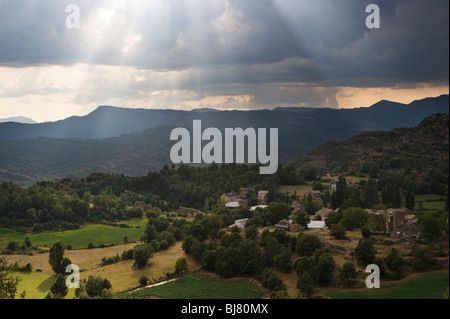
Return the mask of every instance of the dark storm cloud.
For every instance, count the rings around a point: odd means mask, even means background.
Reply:
[[[434,0],[362,1],[357,0],[341,1],[276,0],[216,1],[193,0],[185,1],[124,1],[122,5],[119,1],[1,0],[0,5],[0,65],[20,67],[50,64],[72,65],[79,63],[133,66],[139,69],[174,70],[197,69],[196,80],[187,82],[186,87],[203,84],[295,82],[316,82],[326,86],[387,86],[407,82],[443,83],[448,80],[448,57],[449,53],[448,30],[448,1]],[[365,27],[365,6],[371,2],[379,4],[381,11],[381,29],[369,30]],[[68,30],[65,25],[66,6],[71,3],[77,3],[81,10],[81,29]],[[114,14],[102,20],[100,12],[102,8]]]

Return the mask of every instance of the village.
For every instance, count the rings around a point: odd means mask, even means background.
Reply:
[[[423,238],[425,234],[422,227],[418,223],[418,218],[412,211],[405,208],[389,208],[386,210],[380,210],[364,209],[375,221],[385,224],[385,231],[389,234],[391,238],[401,238],[414,240]],[[299,213],[306,213],[305,207],[298,201],[294,201],[291,205],[292,211],[288,219],[283,219],[274,225],[275,228],[282,229],[292,233],[297,233],[306,230],[320,230],[324,231],[328,229],[326,221],[329,214],[335,212],[339,212],[339,208],[334,210],[330,208],[323,207],[316,211],[314,215],[309,215],[310,220],[306,227],[294,222]],[[222,198],[227,209],[232,210],[242,207],[247,207],[252,212],[267,209],[266,197],[269,191],[267,190],[259,190],[257,194],[258,200],[258,205],[248,207],[247,194],[251,189],[246,188],[242,188],[239,194],[234,192],[222,194]],[[228,226],[226,230],[231,231],[234,227],[243,230],[248,218],[235,220],[233,224]],[[317,202],[321,201],[322,196],[322,192],[317,190],[311,190],[310,195]],[[330,192],[336,191],[336,181],[330,182]]]

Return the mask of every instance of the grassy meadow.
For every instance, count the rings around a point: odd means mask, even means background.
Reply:
[[[135,219],[127,221],[121,223],[129,225],[131,228],[124,228],[107,225],[86,225],[80,229],[57,232],[30,233],[23,233],[4,228],[0,228],[0,249],[6,248],[10,241],[16,241],[22,244],[27,236],[31,241],[34,246],[45,247],[49,247],[55,242],[61,240],[67,245],[71,245],[73,249],[81,249],[86,248],[91,241],[95,246],[115,244],[120,244],[124,242],[124,236],[128,237],[129,242],[139,240],[145,229],[147,223],[147,219]]]

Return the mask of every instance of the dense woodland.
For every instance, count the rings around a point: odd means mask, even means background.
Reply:
[[[87,223],[111,223],[132,218],[142,217],[145,211],[143,203],[167,212],[175,211],[181,207],[186,207],[231,215],[225,219],[227,223],[232,223],[235,217],[248,216],[248,209],[242,209],[230,214],[220,201],[220,196],[224,193],[233,191],[238,192],[241,187],[250,187],[254,189],[247,194],[248,206],[257,205],[257,190],[269,190],[267,203],[276,202],[290,204],[295,200],[302,201],[310,215],[321,208],[309,198],[299,198],[294,194],[282,194],[277,191],[279,185],[295,185],[309,183],[314,183],[314,188],[321,190],[324,177],[317,175],[315,168],[307,168],[299,171],[290,166],[281,166],[276,174],[270,176],[260,175],[258,166],[237,165],[233,164],[220,166],[214,164],[208,167],[176,166],[166,166],[159,172],[151,172],[142,177],[130,177],[123,175],[103,174],[92,174],[82,179],[68,179],[39,182],[27,188],[10,183],[1,183],[0,188],[0,226],[26,231],[38,232],[48,230],[76,229]],[[432,193],[445,196],[448,204],[448,175],[443,168],[436,167],[432,173],[419,180],[407,171],[396,170],[387,176],[362,180],[354,185],[349,185],[344,177],[340,178],[338,191],[331,194],[328,190],[323,190],[323,204],[334,209],[339,207],[343,210],[350,207],[370,208],[375,205],[381,203],[388,207],[403,207],[414,208],[414,195]],[[272,224],[282,219],[275,216]]]

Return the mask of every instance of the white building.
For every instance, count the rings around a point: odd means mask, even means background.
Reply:
[[[230,230],[234,227],[238,227],[240,229],[244,229],[245,227],[245,225],[248,219],[246,218],[247,219],[243,219],[237,220],[234,222],[235,223],[227,227],[228,230]]]
[[[267,205],[258,205],[256,206],[252,206],[250,209],[250,211],[254,211],[258,208],[264,209],[268,207]]]
[[[308,225],[307,229],[318,229],[325,230],[327,228],[325,222],[326,221],[322,221],[312,220]]]

